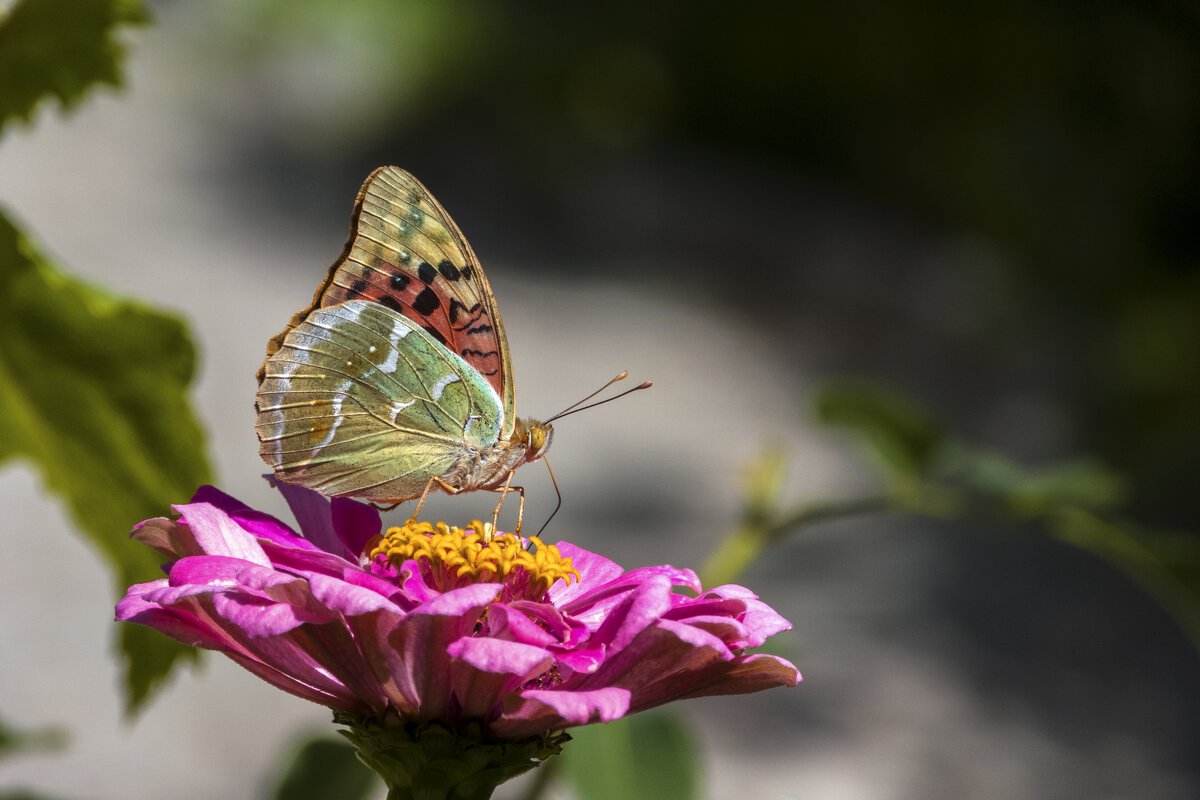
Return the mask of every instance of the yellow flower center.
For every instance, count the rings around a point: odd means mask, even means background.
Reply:
[[[505,584],[507,598],[541,600],[549,588],[560,579],[568,583],[581,577],[569,559],[562,556],[555,545],[546,545],[535,536],[529,540],[536,549],[526,550],[521,538],[512,534],[496,532],[491,524],[474,520],[464,529],[448,526],[443,522],[432,523],[410,520],[401,527],[391,527],[368,554],[371,560],[382,558],[398,569],[408,560],[416,561],[425,577],[441,592],[475,583],[494,582]]]

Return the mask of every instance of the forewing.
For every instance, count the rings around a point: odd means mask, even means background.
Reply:
[[[382,305],[358,300],[316,310],[288,331],[280,347],[265,362],[256,402],[260,452],[282,481],[303,485],[331,496],[348,496],[395,502],[420,495],[430,477],[443,475],[468,448],[483,448],[495,443],[504,424],[504,413],[491,385],[470,365],[444,347],[414,321]]]
[[[356,199],[350,237],[343,252],[314,296],[313,305],[295,315],[287,328],[268,344],[268,358],[282,345],[285,335],[318,308],[327,308],[358,299],[379,303],[411,320],[433,339],[447,347],[483,376],[502,400],[508,436],[515,421],[511,366],[503,325],[488,281],[467,241],[445,210],[417,179],[398,167],[380,167],[367,178]]]

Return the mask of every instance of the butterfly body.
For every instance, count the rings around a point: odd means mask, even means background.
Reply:
[[[414,177],[395,167],[384,167],[371,174],[357,197],[349,240],[308,307],[294,315],[287,328],[269,341],[267,358],[258,374],[257,425],[261,455],[280,479],[329,494],[392,503],[423,496],[434,485],[452,493],[505,486],[516,468],[545,454],[553,434],[549,424],[515,417],[511,363],[502,322],[486,277],[464,237],[442,207]]]

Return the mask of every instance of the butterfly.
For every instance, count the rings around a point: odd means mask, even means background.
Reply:
[[[524,489],[509,486],[517,467],[544,457],[554,436],[551,423],[515,416],[513,373],[507,339],[493,292],[474,252],[447,212],[416,178],[398,167],[380,167],[367,178],[356,198],[349,239],[307,308],[294,315],[286,328],[268,343],[266,359],[258,373],[256,428],[261,455],[280,481],[302,485],[332,497],[351,497],[392,505],[441,489],[452,494],[483,489],[507,493]]]

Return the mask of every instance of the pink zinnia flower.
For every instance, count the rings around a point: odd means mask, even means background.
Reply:
[[[381,537],[378,511],[346,499],[329,500],[304,488],[280,485],[299,522],[300,533],[209,486],[200,489],[190,504],[175,506],[179,519],[156,518],[140,524],[131,536],[165,554],[167,577],[131,587],[117,607],[117,619],[148,625],[185,643],[220,651],[274,686],[347,715],[393,722],[475,726],[485,738],[514,740],[623,716],[681,698],[751,692],[800,681],[796,667],[779,657],[745,652],[791,625],[747,589],[732,584],[704,591],[693,571],[662,565],[626,571],[608,559],[568,543],[525,549],[528,542],[475,522],[466,530],[412,522]]]

